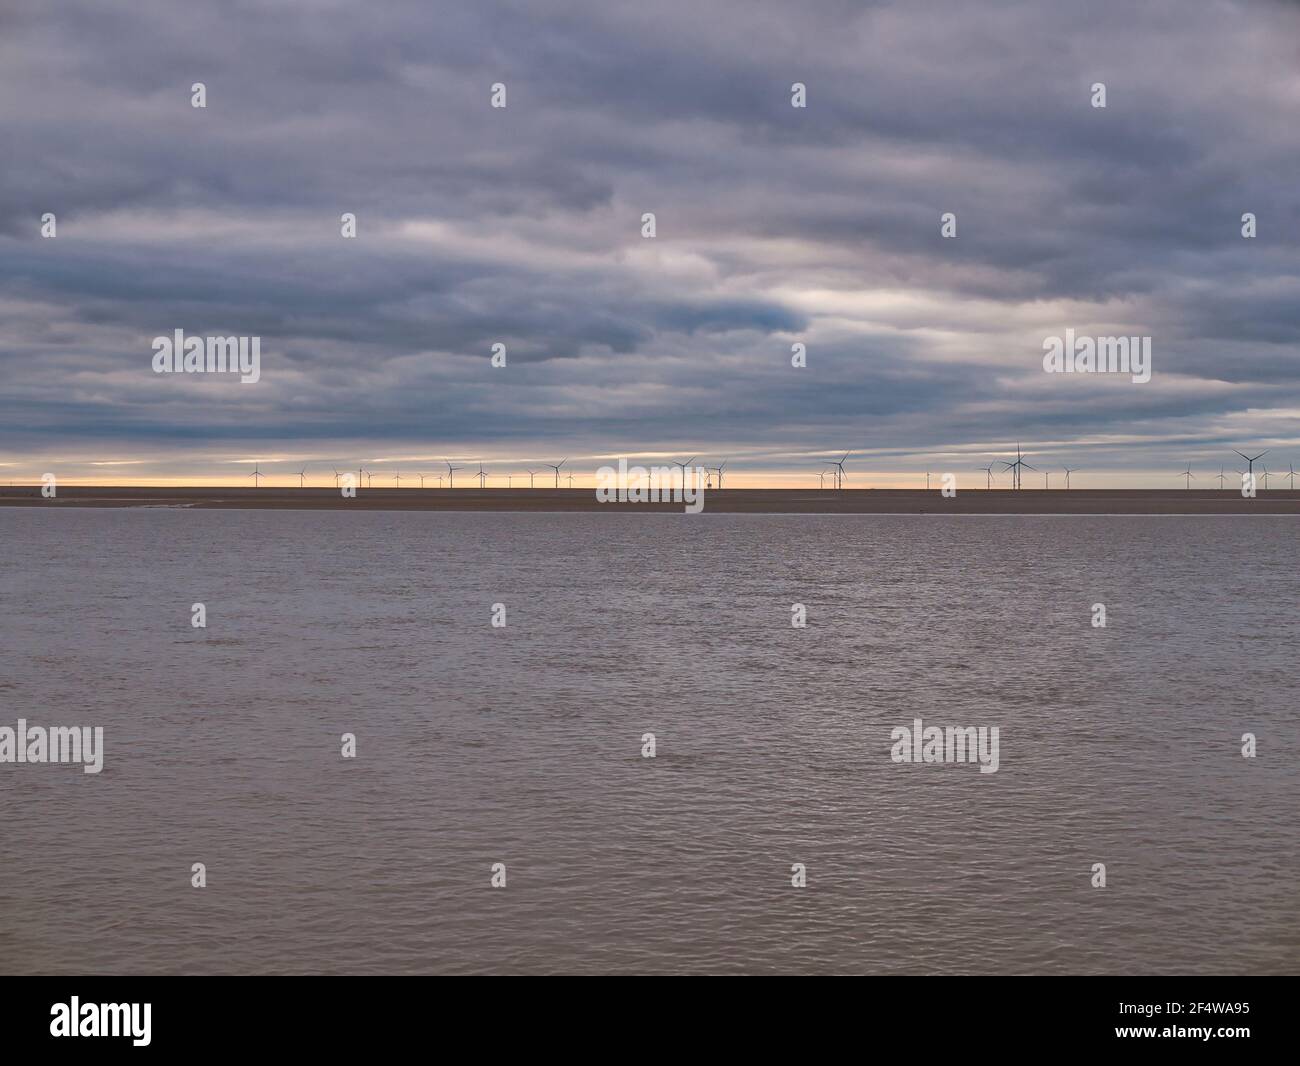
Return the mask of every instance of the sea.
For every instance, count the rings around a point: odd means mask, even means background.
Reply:
[[[0,725],[103,727],[103,770],[88,774],[80,764],[0,762],[0,971],[49,974],[706,973],[1001,974],[1283,974],[1300,970],[1300,766],[1300,525],[1289,517],[967,516],[356,512],[139,508],[0,508]],[[976,762],[900,760],[897,736],[928,726],[998,730],[997,772]]]

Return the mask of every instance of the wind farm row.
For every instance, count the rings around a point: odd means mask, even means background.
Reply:
[[[354,472],[336,467],[309,472],[306,466],[288,473],[267,474],[260,470],[261,462],[254,462],[254,469],[248,476],[258,488],[266,478],[298,479],[298,487],[307,488],[309,475],[317,487],[325,477],[331,477],[335,488],[347,483],[360,488],[374,488],[377,476],[381,487],[406,488],[456,489],[456,473],[462,474],[461,487],[492,488],[536,488],[539,475],[544,488],[574,487],[575,480],[586,476],[572,468],[567,457],[556,461],[511,466],[503,472],[489,471],[481,460],[476,465],[457,465],[457,459],[443,459],[443,470],[402,473],[400,469],[376,471],[360,464]],[[1027,488],[1025,472],[1043,475],[1043,489],[1051,490],[1053,473],[1063,478],[1063,491],[1072,490],[1071,476],[1079,474],[1083,468],[1035,466],[1027,461],[1032,453],[1025,453],[1017,443],[1014,459],[996,459],[976,470],[985,474],[985,489],[1004,488],[1019,490]],[[1217,474],[1203,475],[1209,483],[1217,480],[1218,488],[1236,491],[1247,478],[1252,485],[1261,478],[1264,491],[1270,489],[1270,479],[1285,480],[1292,490],[1297,472],[1290,461],[1285,471],[1270,470],[1261,460],[1270,453],[1266,450],[1252,456],[1235,450],[1247,469],[1233,468],[1231,476],[1225,463]],[[808,476],[817,478],[819,489],[841,491],[851,487],[847,465],[854,453],[848,450],[838,459],[823,459],[817,464],[822,468]],[[693,455],[686,459],[667,460],[666,467],[677,467],[683,479],[692,468],[703,474],[703,487],[714,491],[723,489],[727,460],[720,461],[716,466],[693,466],[699,457]],[[1172,483],[1182,478],[1186,490],[1197,477],[1189,462],[1184,470],[1169,475]],[[932,491],[933,479],[949,472],[925,471],[925,488]],[[872,488],[868,483],[855,487]]]

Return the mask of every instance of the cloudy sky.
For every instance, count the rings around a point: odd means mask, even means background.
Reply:
[[[0,19],[0,369],[0,479],[244,479],[253,459],[267,472],[365,465],[380,472],[433,470],[449,454],[501,472],[567,456],[583,472],[613,456],[690,455],[729,460],[736,483],[812,484],[819,457],[851,451],[851,485],[906,484],[928,469],[967,476],[1020,441],[1042,467],[1082,467],[1079,484],[1178,484],[1171,474],[1190,462],[1207,486],[1234,449],[1271,448],[1271,470],[1300,459],[1300,7],[1273,3],[864,3],[719,1],[177,3],[172,0],[9,0]],[[261,337],[261,381],[153,373],[151,340],[174,332]],[[1044,373],[1043,339],[1065,331],[1152,337],[1153,379]],[[342,213],[358,216],[357,239],[340,236]],[[791,107],[792,83],[807,84],[807,108]],[[940,236],[943,213],[957,215],[957,238]],[[807,345],[808,366],[791,367],[793,343]],[[205,83],[207,108],[191,107],[193,83]],[[491,107],[492,84],[506,85],[507,107]],[[1245,212],[1257,216],[1258,237],[1241,237]],[[643,213],[656,214],[657,236],[642,238]],[[507,367],[490,365],[495,342],[506,344]],[[44,213],[57,216],[57,236],[41,237]]]

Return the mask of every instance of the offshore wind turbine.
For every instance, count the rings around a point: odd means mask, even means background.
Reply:
[[[824,483],[825,471],[818,471],[819,481],[819,488],[824,490]]]
[[[1235,454],[1237,454],[1248,462],[1248,469],[1247,473],[1250,475],[1253,483],[1253,462],[1258,460],[1268,453],[1267,450],[1254,457],[1250,457],[1234,449]]]
[[[567,457],[556,464],[543,463],[543,465],[554,470],[555,474],[555,488],[559,488],[559,473],[560,469],[567,461]]]
[[[1265,466],[1261,468],[1264,480],[1264,488],[1267,492],[1268,488],[1268,478],[1270,477],[1270,473]]]
[[[991,489],[991,483],[993,467],[993,464],[990,464],[984,468],[980,468],[986,470],[986,490]]]
[[[339,485],[340,473],[337,468],[333,468],[333,472],[335,480],[335,487],[337,488]]]
[[[1069,490],[1070,486],[1070,476],[1072,472],[1078,472],[1079,468],[1063,468],[1066,481],[1066,490]]]
[[[574,476],[575,476],[571,470],[568,474],[569,487],[572,488],[573,484]]]
[[[1221,469],[1220,473],[1217,477],[1220,483],[1220,490],[1222,490],[1225,479],[1224,468],[1221,464]]]
[[[253,473],[249,475],[255,479],[255,488],[260,486],[260,479],[266,475],[261,475],[259,469],[259,464],[255,462],[255,469]]]
[[[457,470],[463,469],[463,467],[453,467],[453,466],[450,460],[445,460],[446,464],[448,467],[448,474],[449,488],[454,488],[454,472]]]
[[[401,476],[399,471],[394,473],[394,479],[396,483],[396,487],[400,490],[400,484]]]
[[[536,471],[529,469],[527,472],[529,476],[530,480],[530,489],[534,487],[534,479]]]
[[[723,471],[726,464],[724,460],[714,469],[714,473],[716,473],[718,482],[717,487],[720,491],[723,485]]]
[[[420,484],[420,488],[423,489],[424,487],[424,482],[426,475],[421,473],[417,474]]]
[[[1019,443],[1017,443],[1017,459],[1013,464],[1002,460],[1002,465],[1012,471],[1013,475],[1013,488],[1018,489],[1021,487],[1021,468],[1036,471],[1032,466],[1024,462]]]
[[[484,470],[481,461],[480,463],[478,472],[473,476],[479,479],[480,483],[480,489],[484,489],[486,479],[488,475]]]
[[[300,488],[304,487],[305,483],[305,467],[299,472],[300,482]]]
[[[1180,472],[1177,476],[1181,476],[1185,478],[1185,489],[1190,489],[1190,480],[1195,478],[1194,477],[1190,470],[1190,463],[1187,468],[1184,472]]]
[[[673,460],[671,464],[679,466],[681,473],[681,483],[684,492],[686,484],[686,470],[690,463],[694,462],[697,456],[693,455],[688,460],[684,461]]]
[[[836,468],[834,472],[836,487],[838,489],[842,489],[845,476],[844,464],[850,453],[846,452],[839,461],[827,460],[823,461]]]
[[[926,474],[927,487],[927,491],[929,491],[931,486],[930,481],[931,483],[931,472],[927,471]]]
[[[1290,481],[1290,488],[1294,491],[1294,478],[1297,472],[1294,469],[1293,464],[1289,463],[1289,469],[1287,473],[1279,476],[1288,478]]]

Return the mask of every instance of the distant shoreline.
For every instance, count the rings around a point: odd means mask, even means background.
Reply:
[[[704,513],[796,514],[1215,515],[1300,515],[1300,489],[1260,490],[1254,499],[1245,499],[1235,490],[1024,489],[959,490],[954,498],[943,498],[938,490],[859,489],[833,490],[775,489],[729,489],[704,492]],[[345,499],[333,488],[59,487],[56,499],[42,498],[39,485],[0,487],[0,506],[33,507],[160,507],[212,509],[332,510],[481,512],[682,512],[682,503],[600,503],[591,488],[529,489],[427,489],[360,488],[355,498]]]

